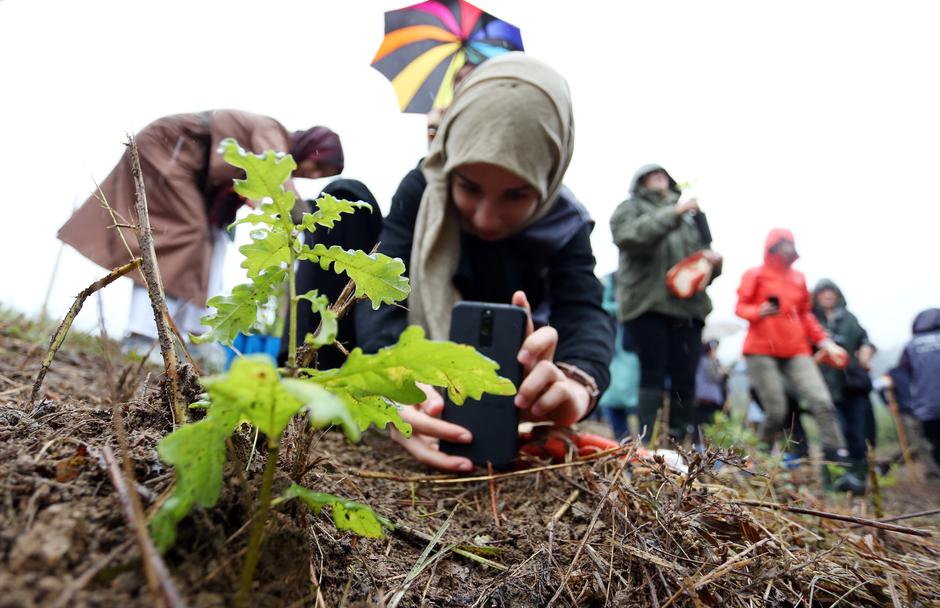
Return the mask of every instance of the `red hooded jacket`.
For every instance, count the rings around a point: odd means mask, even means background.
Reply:
[[[795,270],[781,258],[769,251],[784,238],[794,243],[793,233],[785,229],[772,229],[765,242],[764,264],[746,272],[738,289],[738,301],[735,314],[749,322],[749,330],[743,346],[743,355],[763,355],[784,358],[811,354],[811,345],[817,344],[828,336],[812,313],[811,300],[803,274]],[[762,318],[759,314],[760,305],[773,295],[778,297],[780,310],[778,314]]]

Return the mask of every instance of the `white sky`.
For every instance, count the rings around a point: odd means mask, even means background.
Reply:
[[[570,81],[576,117],[576,153],[565,181],[598,220],[593,239],[600,275],[614,269],[617,258],[606,220],[627,193],[628,179],[640,164],[659,161],[680,181],[692,180],[711,223],[716,248],[726,256],[725,273],[710,290],[716,307],[711,321],[734,321],[735,292],[743,270],[760,262],[763,238],[774,225],[793,229],[803,258],[798,264],[811,283],[825,275],[838,281],[875,342],[887,346],[904,341],[916,311],[940,304],[940,273],[937,269],[940,223],[935,176],[940,166],[940,91],[937,84],[939,4],[918,1],[662,2],[579,2],[552,0],[478,1],[480,7],[520,27],[527,51],[557,68]],[[207,1],[8,0],[0,2],[0,55],[3,59],[0,119],[0,200],[3,212],[1,304],[36,313],[41,306],[59,246],[55,231],[121,157],[124,135],[163,115],[214,108],[236,108],[272,115],[292,130],[324,123],[341,134],[347,156],[346,176],[365,180],[386,210],[399,180],[425,152],[424,117],[399,114],[390,83],[368,65],[383,36],[383,11],[406,5],[406,1]],[[62,315],[76,293],[103,272],[66,247],[52,291],[50,314]],[[126,322],[129,281],[107,288],[105,307],[110,332],[120,334]],[[240,282],[238,252],[230,248],[225,281],[229,287]],[[87,329],[97,322],[93,305],[78,320]],[[314,195],[322,184],[309,182],[304,192]]]

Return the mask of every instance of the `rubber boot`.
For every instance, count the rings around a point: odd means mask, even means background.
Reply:
[[[860,479],[854,472],[848,469],[847,455],[844,450],[824,450],[824,458],[827,462],[822,465],[821,475],[825,491],[848,492],[857,496],[864,495],[866,487],[864,479]]]
[[[851,464],[851,472],[855,477],[861,481],[863,485],[867,485],[869,470],[868,462],[867,458],[860,458],[858,459],[854,459]]]
[[[638,403],[639,432],[644,432],[643,439],[644,444],[649,444],[652,437],[658,413],[663,405],[663,391],[659,389],[643,388],[639,388]]]

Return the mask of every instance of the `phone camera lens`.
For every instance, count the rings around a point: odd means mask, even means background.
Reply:
[[[493,311],[490,309],[485,309],[482,313],[480,325],[480,331],[479,342],[481,346],[489,346],[492,344],[493,330]]]

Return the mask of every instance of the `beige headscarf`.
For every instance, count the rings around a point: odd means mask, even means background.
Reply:
[[[409,301],[409,323],[424,326],[432,339],[447,339],[453,305],[461,299],[452,281],[460,256],[460,215],[450,200],[449,175],[453,169],[464,164],[479,162],[497,165],[524,179],[538,191],[539,200],[535,213],[519,231],[543,218],[557,199],[573,150],[574,125],[569,89],[563,77],[551,67],[522,53],[511,52],[486,61],[461,83],[439,129],[422,168],[427,183],[417,215],[409,269],[412,291]]]

